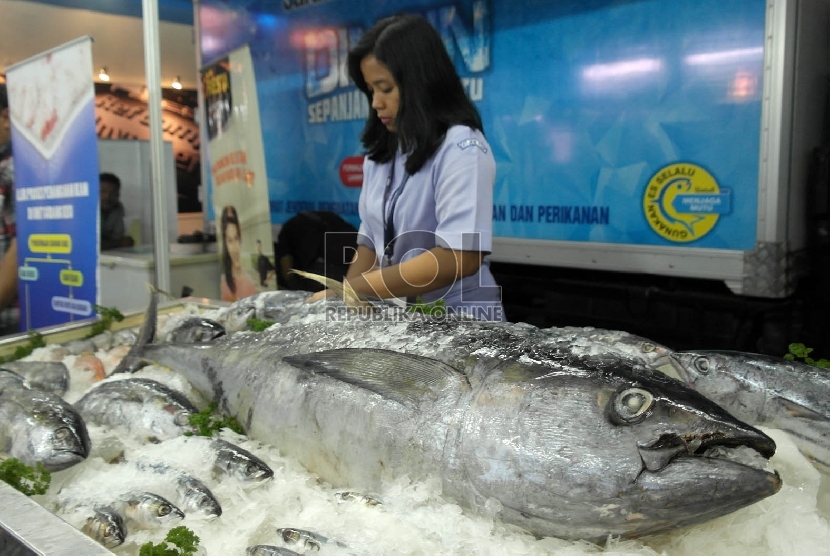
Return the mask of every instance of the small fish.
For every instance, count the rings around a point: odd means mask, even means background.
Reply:
[[[123,329],[113,334],[110,349],[123,345],[127,345],[131,346],[135,344],[138,338],[138,333],[132,329]]]
[[[110,509],[103,508],[94,510],[94,515],[88,518],[80,530],[107,548],[114,548],[122,544],[125,540],[127,535],[127,531],[122,517],[116,512]]]
[[[79,412],[57,395],[29,387],[24,379],[11,370],[0,370],[0,452],[16,458],[30,466],[40,462],[49,471],[57,471],[70,467],[86,458],[90,450],[90,441],[86,426]]]
[[[63,344],[63,347],[67,349],[71,355],[80,355],[87,352],[91,353],[95,353],[97,349],[96,343],[89,339],[83,339],[81,340],[76,340]]]
[[[300,553],[294,551],[283,547],[268,545],[254,545],[256,546],[251,546],[246,549],[246,556],[300,556]]]
[[[243,482],[262,482],[273,478],[273,472],[267,464],[249,452],[224,440],[218,439],[211,439],[211,445],[216,454],[216,460],[214,464],[214,470],[221,474],[232,476]]]
[[[230,333],[249,329],[248,320],[255,318],[266,321],[284,324],[293,319],[300,318],[307,315],[322,312],[325,308],[325,304],[311,303],[306,303],[307,298],[312,295],[312,292],[289,290],[272,291],[262,292],[239,300],[227,307],[220,310],[216,318]]]
[[[140,490],[131,490],[121,494],[115,493],[100,493],[93,497],[88,496],[89,489],[77,487],[71,487],[62,489],[55,503],[56,507],[65,512],[81,510],[86,511],[93,510],[104,511],[117,514],[125,522],[135,526],[140,529],[154,529],[176,523],[184,518],[184,513],[168,500],[154,493]]]
[[[63,362],[27,361],[16,361],[12,362],[3,363],[0,367],[14,371],[26,379],[30,386],[33,388],[45,391],[61,396],[66,392],[69,384],[69,371]]]
[[[107,351],[112,347],[114,334],[110,330],[105,330],[105,331],[89,339],[95,347],[95,351]]]
[[[319,551],[322,545],[328,544],[329,539],[321,535],[307,530],[292,528],[279,528],[275,531],[282,537],[283,542],[289,546],[296,547],[303,551],[309,550],[314,551]]]
[[[144,473],[148,481],[152,481],[161,489],[160,493],[155,486],[152,490],[167,498],[175,501],[176,505],[189,515],[194,514],[209,519],[221,516],[222,512],[221,505],[207,486],[194,476],[180,470],[155,462],[137,461],[132,463],[134,468]]]
[[[209,469],[218,480],[227,477],[233,477],[242,482],[252,484],[265,482],[273,477],[273,471],[264,461],[240,447],[221,439],[202,436],[181,436],[163,442],[154,446],[144,446],[140,457],[175,467],[181,468],[200,476]],[[190,458],[195,449],[197,455]]]
[[[548,347],[555,345],[564,352],[575,355],[596,356],[613,354],[624,359],[656,369],[669,364],[669,355],[673,353],[671,349],[647,338],[622,331],[589,327],[552,327],[539,331],[551,338],[546,343]]]
[[[122,496],[119,501],[119,509],[126,519],[134,523],[141,528],[151,529],[176,523],[184,518],[184,513],[172,503],[160,496],[149,492],[135,491]]]
[[[378,498],[374,496],[352,491],[342,491],[334,493],[334,496],[338,503],[344,504],[342,503],[359,504],[373,507],[383,505],[382,501]]]
[[[160,342],[165,343],[185,343],[187,344],[208,342],[225,335],[226,333],[224,326],[217,321],[200,316],[195,316],[191,315],[184,318],[177,319],[173,325],[159,335]]]
[[[830,374],[827,370],[796,361],[788,361],[778,357],[734,351],[683,351],[672,354],[671,359],[682,381],[700,393],[722,406],[726,411],[750,424],[781,429],[788,433],[801,452],[819,469],[830,474]]]
[[[75,406],[87,422],[126,430],[136,438],[156,442],[176,437],[194,430],[190,424],[190,416],[198,412],[191,402],[180,393],[156,381],[143,378],[132,378],[121,380],[111,380],[103,382],[89,390],[81,399],[76,402]]]

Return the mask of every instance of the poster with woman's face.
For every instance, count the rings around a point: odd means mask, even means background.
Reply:
[[[273,247],[268,192],[253,66],[248,48],[242,47],[220,60],[206,66],[201,72],[206,101],[209,135],[208,151],[213,192],[212,202],[216,219],[217,238],[223,272],[220,287],[223,300],[232,301],[263,291],[276,289],[273,267]]]

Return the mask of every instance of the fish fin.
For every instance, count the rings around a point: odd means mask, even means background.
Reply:
[[[790,416],[809,420],[820,421],[827,421],[827,416],[821,414],[798,403],[788,399],[779,397],[778,400],[782,405]]]
[[[470,387],[465,375],[456,369],[442,362],[427,357],[388,350],[364,348],[340,348],[330,350],[284,357],[283,360],[297,368],[309,370],[370,390],[404,405],[415,406],[422,398],[431,394],[437,395],[448,382],[456,382],[461,387]]]
[[[156,331],[158,312],[158,292],[160,291],[149,285],[150,293],[150,301],[136,342],[116,367],[111,374],[122,373],[126,372],[131,373],[135,372],[146,365],[140,356],[140,352],[143,346],[152,343],[156,335]]]
[[[325,286],[333,291],[350,307],[367,307],[371,306],[364,296],[358,293],[346,282],[341,282],[328,277],[299,270],[292,268],[289,272],[317,282]]]

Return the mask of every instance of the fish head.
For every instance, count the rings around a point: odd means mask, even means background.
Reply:
[[[656,472],[668,466],[674,458],[682,456],[698,457],[713,448],[731,448],[748,447],[762,458],[770,458],[775,452],[775,444],[772,439],[760,431],[734,417],[709,399],[673,380],[655,376],[655,380],[623,384],[611,395],[606,406],[606,417],[612,425],[626,429],[635,440],[645,471]]]
[[[120,515],[113,511],[107,510],[95,511],[94,515],[87,519],[81,530],[86,534],[107,548],[114,548],[123,544],[127,534],[126,528]]]
[[[474,508],[493,498],[500,501],[509,521],[562,538],[605,539],[609,534],[633,537],[706,521],[775,494],[781,485],[780,477],[764,469],[775,448],[773,440],[674,379],[642,367],[612,370],[562,366],[555,368],[511,362],[489,376],[473,394],[471,409],[466,415],[458,460],[463,462],[465,476],[481,499],[469,502]]]
[[[90,454],[90,441],[86,425],[78,412],[71,406],[55,396],[54,399],[40,400],[35,406],[32,413],[32,425],[30,429],[28,450],[32,461],[41,462],[48,471],[55,471],[65,469],[83,460]]]
[[[255,458],[253,459],[242,456],[235,456],[235,461],[232,467],[235,471],[235,476],[240,480],[246,482],[263,482],[272,478],[274,473],[270,467],[262,461]]]
[[[657,368],[669,363],[669,357],[672,352],[672,350],[647,338],[631,334],[622,334],[615,344],[615,347],[625,354],[630,354],[652,368]]]
[[[182,507],[190,513],[195,513],[207,519],[214,519],[220,517],[222,513],[222,509],[220,504],[209,489],[199,481],[182,477],[180,477],[177,482],[176,490]]]
[[[237,332],[248,329],[248,320],[256,317],[256,308],[251,302],[249,298],[243,298],[220,312],[217,317],[217,321],[224,326],[225,330],[229,333]]]
[[[679,379],[696,391],[715,401],[724,403],[729,411],[739,418],[754,424],[765,423],[768,398],[772,395],[767,385],[772,378],[770,371],[775,364],[762,359],[766,356],[723,351],[686,351],[670,354],[670,366],[661,368],[661,371],[668,372],[668,368],[673,369]],[[782,364],[787,362],[779,360]]]
[[[179,521],[184,518],[184,514],[180,509],[164,498],[153,493],[147,492],[131,493],[127,498],[124,505],[124,512],[127,517],[143,525],[152,527],[171,524]]]
[[[688,352],[676,352],[672,354],[669,359],[671,365],[675,370],[681,381],[691,386],[696,386],[699,381],[703,382],[710,381],[712,377],[718,377],[717,367],[719,362],[713,353],[707,352],[686,351]]]
[[[162,341],[169,343],[198,343],[209,342],[226,334],[225,327],[220,323],[214,320],[199,316],[192,316],[181,321],[163,335]]]
[[[215,439],[212,441],[217,453],[214,468],[217,474],[234,476],[237,480],[247,483],[260,483],[271,479],[274,474],[272,469],[263,461],[251,453],[235,445],[220,439]]]
[[[299,548],[305,551],[312,551],[316,552],[320,551],[322,538],[312,532],[300,529],[290,528],[279,528],[275,531],[281,537],[283,542],[288,546]]]

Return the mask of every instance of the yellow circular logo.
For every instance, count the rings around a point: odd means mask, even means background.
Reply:
[[[700,166],[688,163],[676,163],[661,168],[649,180],[643,200],[643,206],[646,218],[652,229],[660,236],[670,241],[680,243],[691,242],[701,238],[710,232],[718,221],[720,215],[730,211],[730,190],[721,190],[713,176]]]

